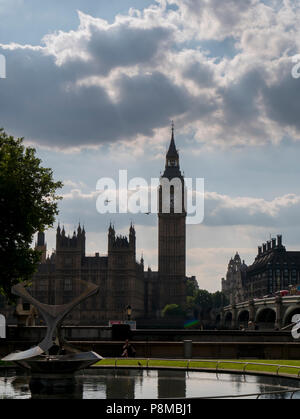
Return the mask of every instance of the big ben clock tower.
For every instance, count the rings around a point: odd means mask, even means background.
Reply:
[[[170,145],[166,157],[165,171],[161,177],[159,189],[159,210],[158,214],[159,256],[158,264],[159,278],[159,306],[162,310],[166,304],[178,304],[183,305],[186,300],[186,288],[185,284],[186,272],[186,214],[184,202],[184,179],[181,173],[179,163],[179,155],[175,145],[174,134],[174,126],[172,122],[172,132]],[[163,186],[169,183],[169,189]]]

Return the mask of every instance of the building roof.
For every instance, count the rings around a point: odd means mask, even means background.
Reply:
[[[172,125],[172,132],[170,144],[168,151],[166,155],[166,163],[165,170],[162,176],[162,177],[170,179],[176,178],[183,179],[180,169],[179,164],[179,156],[178,152],[176,148],[174,137],[174,125]],[[174,166],[171,166],[167,164],[170,159],[174,159],[178,161],[178,165]]]
[[[177,150],[176,147],[174,137],[174,126],[172,123],[172,132],[170,144],[166,157],[168,158],[166,159],[173,158],[179,159],[179,155]]]
[[[286,251],[285,247],[277,249],[273,249],[264,253],[256,258],[253,264],[247,268],[248,273],[249,272],[265,267],[265,265],[280,265],[287,264],[288,266],[295,265],[300,265],[300,251]]]

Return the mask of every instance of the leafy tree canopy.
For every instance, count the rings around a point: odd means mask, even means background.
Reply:
[[[229,304],[229,301],[223,292],[219,291],[216,292],[212,294],[212,298],[213,308],[219,308],[223,306],[225,306]]]
[[[183,310],[179,305],[175,304],[167,304],[162,311],[162,316],[165,317],[173,317],[185,315]]]
[[[61,198],[56,195],[56,190],[62,187],[62,182],[54,182],[52,170],[41,166],[41,160],[36,157],[34,148],[23,146],[23,138],[16,139],[6,134],[3,129],[0,129],[0,209],[1,213],[0,222],[0,294],[7,296],[10,301],[14,299],[11,293],[11,286],[21,281],[29,279],[33,274],[40,259],[40,252],[31,248],[34,234],[39,231],[43,231],[52,226],[58,213],[57,200]]]
[[[218,309],[228,304],[228,300],[222,292],[218,291],[214,293],[211,293],[203,289],[198,289],[193,297],[187,296],[187,305],[190,307],[194,306],[199,308],[202,313],[208,312],[213,309]]]
[[[196,281],[191,279],[188,279],[186,283],[186,286],[187,296],[192,296],[192,297],[196,295],[197,291],[199,288]]]
[[[195,297],[195,304],[198,305],[203,312],[209,311],[212,307],[213,303],[212,296],[207,290],[199,289],[196,294]]]

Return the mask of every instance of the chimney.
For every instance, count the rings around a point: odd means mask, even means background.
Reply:
[[[260,256],[262,253],[262,246],[258,246],[258,255]]]
[[[267,241],[267,249],[268,251],[271,250],[271,241]]]
[[[263,243],[262,247],[263,245],[263,253],[265,253],[267,249],[267,247],[266,243]]]
[[[276,239],[274,238],[272,238],[272,248],[273,250],[276,246]]]
[[[277,235],[277,243],[278,247],[282,247],[282,235]]]

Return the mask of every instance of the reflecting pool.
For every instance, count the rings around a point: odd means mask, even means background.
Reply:
[[[62,375],[54,379],[50,377],[33,377],[27,376],[17,370],[0,370],[0,398],[11,398],[15,399],[32,398],[56,398],[79,399],[127,399],[200,398],[216,397],[223,398],[257,398],[257,394],[261,398],[300,398],[300,381],[293,379],[278,377],[233,374],[176,370],[111,369],[105,368],[90,368],[72,377]]]

